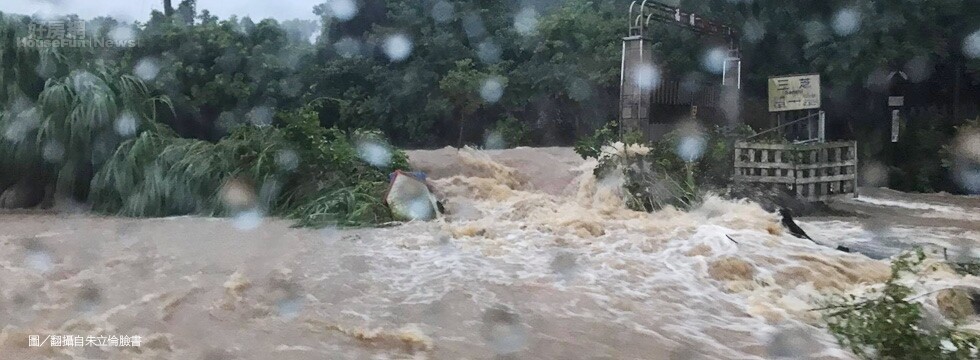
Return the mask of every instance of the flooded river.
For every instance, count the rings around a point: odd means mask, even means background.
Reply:
[[[812,311],[833,294],[860,293],[890,276],[886,257],[917,244],[949,249],[956,256],[974,256],[980,239],[980,199],[945,195],[910,195],[872,188],[862,192],[862,197],[833,205],[848,216],[801,218],[798,223],[823,246],[785,234],[776,216],[751,203],[708,197],[703,205],[689,212],[668,209],[650,214],[624,210],[615,194],[615,186],[591,177],[591,165],[566,148],[520,149],[499,151],[442,150],[410,152],[413,166],[426,172],[450,213],[444,220],[374,229],[298,229],[282,219],[254,219],[245,227],[239,219],[196,218],[130,219],[69,212],[48,213],[14,212],[0,215],[0,359],[692,359],[851,358],[822,326],[819,313]],[[140,336],[141,346],[29,346],[30,335]],[[940,270],[925,274],[912,285],[923,292],[949,285],[980,286],[980,280]],[[843,253],[833,249],[842,244],[864,253]]]

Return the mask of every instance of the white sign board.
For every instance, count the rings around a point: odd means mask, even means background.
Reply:
[[[900,107],[904,106],[904,96],[889,96],[888,101],[888,106],[893,107]]]
[[[810,109],[819,109],[821,104],[820,97],[820,78],[819,74],[807,74],[805,75],[800,75],[773,77],[769,78],[768,85],[769,111],[774,112]]]

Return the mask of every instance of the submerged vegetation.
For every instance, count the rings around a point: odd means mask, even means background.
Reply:
[[[943,320],[929,318],[920,301],[924,295],[916,295],[911,288],[902,284],[901,278],[920,272],[926,255],[920,250],[901,255],[892,262],[891,276],[882,287],[865,299],[854,297],[838,299],[823,309],[829,328],[839,342],[859,356],[866,359],[976,359],[980,352],[980,335],[959,330],[954,326],[943,325]]]

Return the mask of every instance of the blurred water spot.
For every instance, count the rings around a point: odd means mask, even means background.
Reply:
[[[507,145],[506,141],[503,136],[499,131],[494,130],[487,133],[485,140],[484,147],[487,149],[506,149]]]
[[[410,220],[427,220],[432,218],[434,209],[433,208],[430,199],[426,196],[419,196],[412,199],[407,205],[406,213]]]
[[[47,250],[42,248],[35,249],[28,249],[25,255],[25,265],[29,268],[43,273],[49,271],[52,267],[53,261],[51,256]]]
[[[279,316],[286,320],[290,320],[296,318],[302,309],[303,303],[303,299],[294,295],[281,298],[276,304],[276,311]]]
[[[329,0],[326,4],[332,16],[336,18],[344,21],[352,19],[357,14],[358,10],[357,4],[352,0]]]
[[[754,18],[749,18],[745,23],[743,27],[743,31],[746,39],[750,42],[755,43],[762,40],[766,33],[765,28],[761,22]]]
[[[642,89],[654,89],[659,86],[661,79],[660,70],[651,64],[642,64],[636,69],[633,80],[636,85]]]
[[[45,161],[52,163],[58,163],[62,161],[65,153],[65,149],[63,145],[59,142],[54,140],[48,140],[44,145],[42,151],[42,156]]]
[[[588,81],[584,79],[580,78],[575,78],[570,81],[567,89],[569,97],[576,101],[583,101],[587,100],[592,97],[592,88]]]
[[[431,10],[431,14],[434,20],[441,23],[448,22],[452,20],[455,14],[454,8],[452,4],[447,2],[444,0],[440,0],[434,4]]]
[[[489,347],[498,355],[508,355],[516,353],[525,347],[527,340],[527,331],[520,322],[519,316],[510,309],[506,307],[498,305],[485,311],[482,318],[483,322],[481,332]]]
[[[238,231],[249,231],[257,229],[263,223],[263,213],[258,209],[255,208],[239,212],[232,218],[232,224]]]
[[[241,211],[245,209],[254,207],[256,202],[257,196],[253,188],[249,182],[238,178],[233,178],[225,183],[222,187],[220,192],[222,201],[226,208],[232,211]]]
[[[124,25],[120,25],[112,29],[108,34],[111,40],[116,43],[121,44],[127,43],[135,41],[136,34],[131,26]]]
[[[300,160],[298,155],[295,151],[288,149],[284,149],[277,152],[275,158],[276,163],[279,168],[285,171],[292,171],[296,169],[299,165]]]
[[[514,27],[518,33],[525,36],[532,35],[537,31],[538,23],[538,15],[537,11],[529,7],[525,7],[516,14],[514,21]]]
[[[478,39],[484,37],[486,34],[486,30],[483,23],[482,19],[478,15],[472,14],[467,14],[463,19],[462,23],[464,30],[469,38],[474,39]]]
[[[138,62],[134,68],[134,74],[141,79],[145,81],[150,81],[156,78],[160,70],[159,61],[154,58],[150,57],[145,57]]]
[[[821,347],[819,343],[813,340],[815,336],[805,329],[797,327],[779,329],[771,338],[767,346],[767,350],[769,358],[784,359],[794,359],[807,358],[821,351]]]
[[[850,8],[845,8],[838,11],[834,16],[832,22],[832,26],[835,33],[840,36],[846,36],[855,32],[860,27],[860,14],[856,9]]]
[[[477,54],[481,61],[491,64],[496,63],[500,61],[502,51],[500,47],[490,40],[486,40],[477,45]]]
[[[103,298],[101,289],[93,283],[89,282],[81,287],[77,296],[76,303],[78,310],[84,312],[91,312],[97,309]]]
[[[72,84],[73,88],[76,92],[81,93],[87,92],[93,89],[100,81],[96,76],[86,71],[76,71],[71,75]]]
[[[405,34],[395,34],[386,38],[383,45],[384,52],[391,60],[396,62],[404,60],[411,54],[412,48],[412,42]]]
[[[8,141],[17,142],[24,140],[29,133],[40,126],[40,117],[36,107],[31,107],[18,113],[15,118],[4,130],[4,136]]]
[[[719,47],[708,50],[703,57],[702,62],[703,67],[707,70],[713,73],[717,74],[721,74],[723,70],[724,66],[724,62],[727,56],[727,51],[724,49]]]
[[[346,58],[351,58],[360,54],[361,50],[361,45],[359,41],[349,37],[345,37],[338,41],[334,44],[334,48],[341,57]]]
[[[963,44],[963,51],[966,56],[973,58],[980,58],[980,29],[965,37]]]
[[[356,146],[359,158],[371,165],[377,167],[387,167],[391,163],[392,157],[392,153],[387,145],[379,141],[371,139],[358,141]]]
[[[818,43],[828,39],[829,35],[825,25],[819,21],[809,21],[804,23],[803,28],[804,35],[806,36],[808,42],[813,43]]]
[[[258,106],[260,107],[253,108],[246,116],[249,122],[254,125],[260,127],[264,127],[272,125],[273,115],[273,111],[271,108],[264,106]]]
[[[687,162],[692,162],[698,160],[703,155],[706,145],[706,141],[702,136],[694,135],[688,135],[682,137],[678,143],[677,147],[675,150],[677,155],[683,160]]]
[[[502,79],[498,77],[489,77],[483,81],[480,90],[481,97],[488,103],[494,103],[500,100],[504,92],[504,85]]]
[[[880,162],[874,161],[867,161],[861,168],[861,173],[860,178],[863,182],[863,186],[869,186],[876,187],[887,186],[888,182],[888,168]]]
[[[933,69],[933,65],[927,56],[920,55],[914,57],[905,64],[904,71],[909,78],[909,82],[917,83],[926,80],[931,76]]]
[[[129,111],[123,111],[120,115],[114,122],[114,128],[117,134],[124,137],[130,137],[136,134],[138,126],[136,117]]]
[[[883,69],[879,68],[871,72],[867,77],[865,81],[865,86],[870,89],[876,91],[882,91],[886,89],[889,84],[889,73]]]
[[[555,255],[550,264],[551,270],[556,274],[563,278],[571,278],[578,269],[578,263],[575,254],[567,251],[561,251]]]

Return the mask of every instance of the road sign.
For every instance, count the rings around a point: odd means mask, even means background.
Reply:
[[[891,142],[897,143],[899,139],[900,121],[899,110],[895,109],[897,110],[892,110],[892,131]]]
[[[769,78],[768,85],[769,111],[774,112],[810,109],[819,109],[821,104],[820,97],[820,78],[819,74],[806,74],[804,75],[798,75],[774,77]]]

